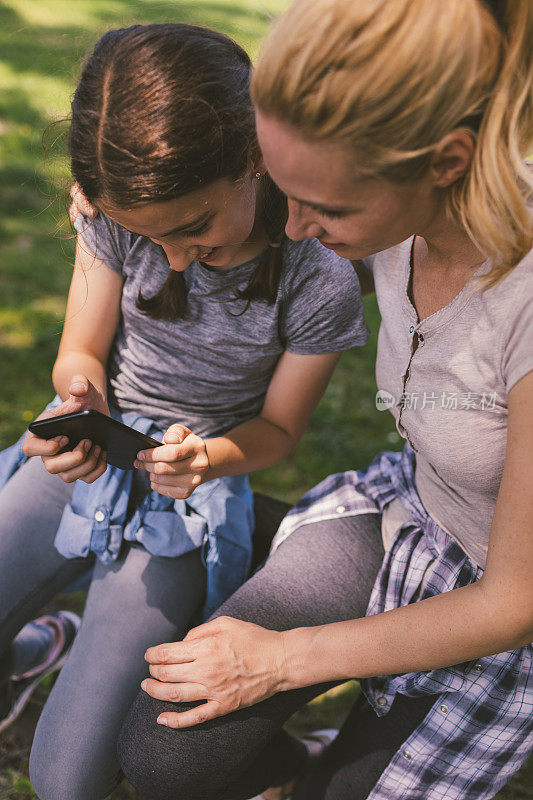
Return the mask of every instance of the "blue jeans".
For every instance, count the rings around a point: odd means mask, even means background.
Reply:
[[[13,639],[53,596],[94,566],[82,625],[68,658],[48,698],[37,727],[30,758],[30,776],[35,792],[41,800],[101,800],[112,792],[122,778],[116,748],[120,727],[144,677],[148,674],[144,653],[147,647],[182,637],[201,608],[205,594],[205,571],[198,548],[178,558],[154,557],[140,546],[124,547],[117,561],[108,566],[85,559],[65,559],[55,549],[53,541],[65,505],[70,499],[73,487],[47,472],[39,458],[31,458],[9,481],[0,493],[0,660],[12,664],[18,648],[12,649]]]

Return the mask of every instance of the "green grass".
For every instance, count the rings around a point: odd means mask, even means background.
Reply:
[[[69,178],[64,149],[65,126],[51,124],[66,117],[82,57],[105,29],[139,22],[186,21],[212,26],[234,36],[254,57],[271,17],[287,6],[286,0],[142,0],[1,0],[0,11],[0,357],[3,390],[0,397],[0,448],[12,443],[54,394],[49,377],[59,341],[73,256],[74,243],[67,215]],[[374,297],[364,302],[372,337],[368,347],[345,355],[299,447],[283,464],[257,474],[253,479],[255,489],[292,501],[328,473],[366,465],[381,449],[401,447],[391,416],[375,411],[374,361],[379,317]],[[34,797],[26,772],[32,725],[17,726],[0,739],[0,799],[18,800]],[[297,733],[314,728],[340,724],[359,690],[353,681],[317,699],[292,719],[290,728]],[[531,763],[497,796],[502,800],[533,799],[533,767]],[[58,603],[82,612],[85,595],[58,598]],[[26,716],[37,713],[52,685],[50,680],[41,687],[35,706]],[[125,783],[112,795],[117,800],[140,797]],[[45,130],[46,151],[41,144]]]

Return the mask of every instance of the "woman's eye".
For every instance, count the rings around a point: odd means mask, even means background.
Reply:
[[[344,212],[340,211],[330,211],[323,210],[319,211],[320,215],[332,219],[336,219],[341,218],[345,215]]]

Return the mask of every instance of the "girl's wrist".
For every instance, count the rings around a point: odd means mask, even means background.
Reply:
[[[203,473],[201,483],[206,483],[220,476],[220,475],[215,474],[215,471],[213,467],[213,457],[212,444],[215,439],[204,439],[205,448],[205,452],[207,459],[207,467]]]

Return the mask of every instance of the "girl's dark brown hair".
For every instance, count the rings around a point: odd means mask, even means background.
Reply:
[[[236,180],[249,170],[254,152],[258,152],[253,109],[249,93],[251,63],[247,54],[236,42],[222,34],[205,28],[183,24],[154,24],[109,31],[99,41],[86,61],[73,99],[69,141],[72,174],[89,201],[96,206],[102,202],[122,209],[179,197],[222,178]],[[280,246],[288,213],[286,199],[267,174],[262,180],[262,207],[264,227],[271,245],[266,249],[246,288],[237,294],[241,299],[275,301],[282,270]],[[186,311],[187,295],[183,274],[170,269],[168,278],[155,296],[146,299],[139,293],[138,308],[155,319],[184,317]]]

